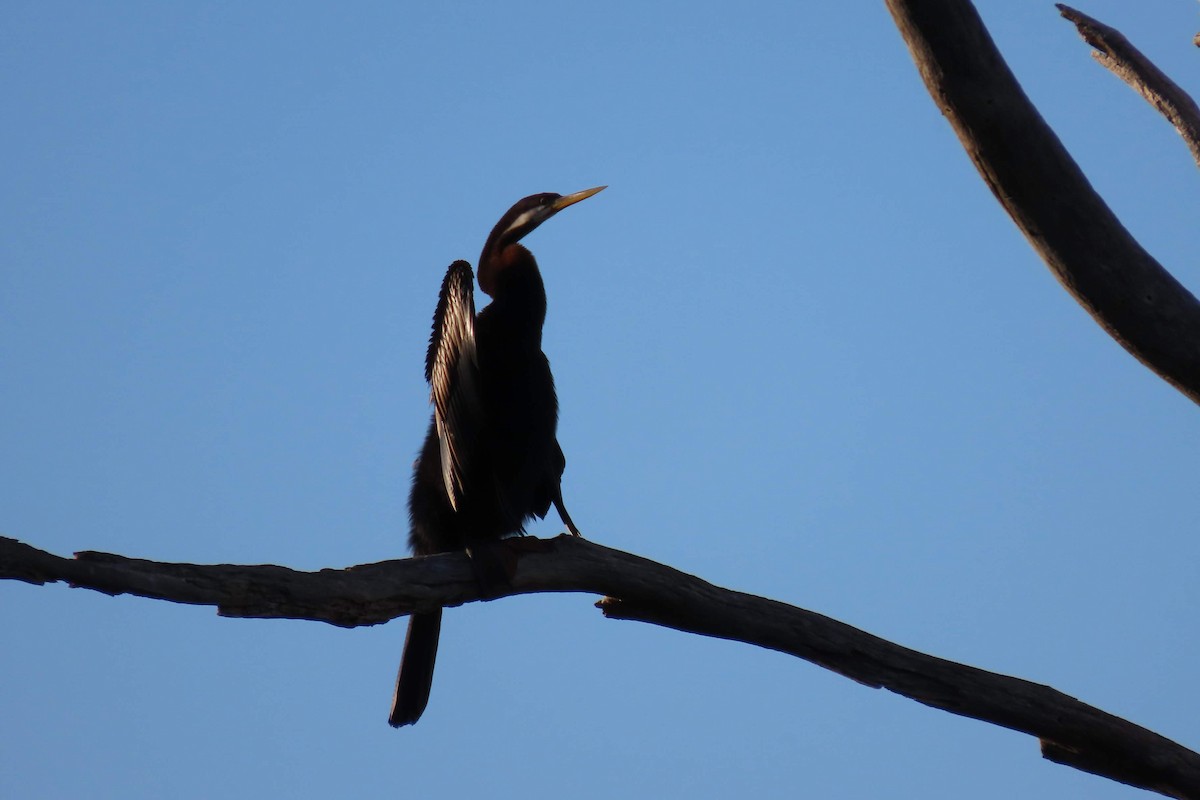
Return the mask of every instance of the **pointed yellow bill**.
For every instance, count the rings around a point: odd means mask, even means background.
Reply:
[[[598,193],[607,187],[606,185],[592,188],[581,191],[561,197],[553,203],[552,207],[555,212],[588,198]]]

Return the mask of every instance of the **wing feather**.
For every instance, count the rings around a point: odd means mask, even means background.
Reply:
[[[471,452],[481,427],[479,378],[474,326],[473,273],[469,263],[459,260],[450,266],[443,281],[426,359],[426,380],[430,383],[437,433],[440,444],[442,474],[450,506],[457,510],[471,475]]]

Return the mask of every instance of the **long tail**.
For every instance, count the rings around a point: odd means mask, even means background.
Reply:
[[[415,723],[424,711],[429,699],[439,639],[442,616],[442,609],[415,614],[411,616],[391,710],[388,721],[394,728]]]

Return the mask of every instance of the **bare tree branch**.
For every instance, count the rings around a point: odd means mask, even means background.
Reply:
[[[935,103],[947,118],[988,186],[1057,278],[1106,331],[1129,352],[1194,401],[1200,404],[1200,302],[1135,241],[1091,186],[1084,175],[1023,92],[969,0],[885,0]]]
[[[641,557],[565,535],[552,540],[512,539],[497,548],[512,566],[512,584],[501,596],[539,592],[584,592],[607,595],[598,605],[609,618],[643,621],[692,633],[748,643],[805,659],[870,687],[885,688],[930,706],[1037,736],[1047,759],[1177,798],[1200,798],[1200,756],[1157,734],[1042,685],[986,671],[911,650],[816,613],[754,595],[728,590]],[[72,560],[0,536],[0,577],[38,584],[57,581],[110,594],[126,593],[176,602],[216,606],[221,616],[310,619],[347,627],[376,624],[413,611],[481,599],[470,563],[465,554],[448,554],[308,573],[270,565],[255,566],[170,564],[83,551]]]
[[[1056,5],[1063,17],[1075,24],[1083,39],[1094,48],[1093,57],[1142,96],[1171,122],[1186,142],[1196,161],[1200,166],[1200,109],[1188,94],[1159,69],[1118,31],[1073,8],[1060,3]]]

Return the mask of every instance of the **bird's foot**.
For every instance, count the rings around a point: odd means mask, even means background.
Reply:
[[[554,498],[554,505],[561,519],[569,531],[573,536],[582,538],[581,534],[568,513],[562,500],[561,495]]]
[[[466,548],[481,595],[482,599],[494,599],[501,596],[503,589],[509,587],[516,567],[516,556],[505,547],[501,541],[481,541],[473,543]]]
[[[505,544],[515,557],[529,553],[542,553],[547,552],[553,549],[553,545],[552,541],[531,536],[515,538],[505,540]]]

